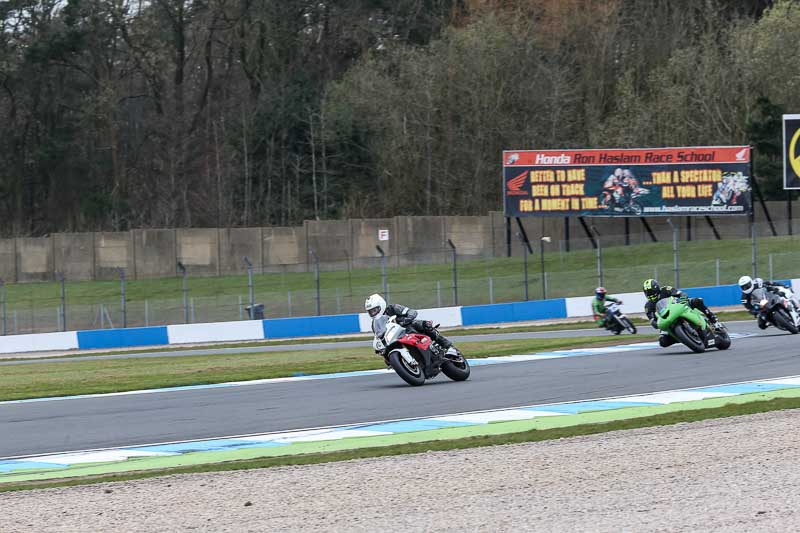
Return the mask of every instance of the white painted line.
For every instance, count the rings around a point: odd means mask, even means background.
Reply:
[[[37,461],[47,463],[70,465],[92,463],[121,461],[134,457],[146,457],[169,456],[176,455],[175,453],[161,452],[151,452],[134,450],[116,449],[88,452],[82,453],[60,454],[41,456],[37,456]]]
[[[694,401],[714,397],[733,396],[737,395],[736,393],[708,392],[698,392],[689,390],[681,391],[667,392],[635,396],[626,397],[624,401],[653,403],[660,404],[667,404],[679,402]]]
[[[435,420],[439,420],[451,422],[462,422],[478,424],[484,424],[493,422],[525,420],[543,416],[556,416],[564,414],[562,413],[522,410],[510,409],[512,410],[491,411],[489,412],[440,416],[436,417]]]

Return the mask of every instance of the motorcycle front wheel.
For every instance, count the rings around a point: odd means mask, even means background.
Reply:
[[[793,323],[789,317],[784,311],[780,309],[773,313],[773,319],[778,327],[781,329],[788,331],[793,334],[797,334],[799,330]]]
[[[696,353],[703,353],[705,350],[705,344],[696,330],[688,323],[682,320],[673,328],[673,333],[678,340]]]
[[[720,350],[725,350],[729,348],[731,344],[731,339],[727,332],[723,330],[715,331],[715,347]]]
[[[449,378],[454,381],[465,381],[470,375],[470,366],[466,359],[462,358],[462,360],[457,362],[455,361],[447,361],[442,364],[441,367],[442,372]]]
[[[626,330],[630,332],[631,334],[635,334],[637,333],[637,329],[630,320],[626,317],[622,319],[622,322]]]
[[[413,364],[408,363],[402,356],[399,351],[392,351],[389,355],[389,364],[402,379],[411,386],[419,386],[425,384],[425,377],[421,366],[419,363]]]

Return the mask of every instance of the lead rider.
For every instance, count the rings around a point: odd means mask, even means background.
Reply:
[[[693,298],[689,298],[684,292],[669,286],[661,287],[655,279],[649,279],[644,281],[643,286],[643,291],[647,299],[645,306],[645,312],[652,326],[657,330],[656,304],[660,299],[671,297],[686,298],[689,306],[702,312],[710,322],[711,327],[715,329],[721,326],[716,315],[706,306],[702,298],[697,297]],[[659,338],[659,344],[663,347],[667,347],[677,342],[668,333],[662,332]]]
[[[395,316],[397,323],[404,327],[408,327],[418,332],[429,336],[433,341],[446,350],[446,355],[451,356],[458,356],[458,351],[452,346],[452,342],[440,334],[435,328],[432,321],[426,320],[416,320],[418,313],[416,310],[397,304],[387,304],[384,298],[377,294],[373,294],[365,300],[365,309],[372,319],[384,314],[388,316]]]

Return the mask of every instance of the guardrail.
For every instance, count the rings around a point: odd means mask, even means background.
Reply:
[[[17,335],[0,337],[0,353],[14,353],[82,349],[104,349],[160,345],[293,338],[326,335],[339,335],[369,332],[371,323],[367,314],[352,314],[193,324]],[[447,327],[591,316],[591,296],[471,306],[459,306],[420,310],[419,318],[433,321]],[[740,304],[740,291],[737,285],[686,288],[692,297],[702,297],[710,307]],[[614,294],[623,300],[628,310],[642,310],[646,299],[641,292]],[[779,280],[792,285],[794,292],[800,292],[800,279]]]

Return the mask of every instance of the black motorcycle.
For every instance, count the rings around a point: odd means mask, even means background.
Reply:
[[[797,318],[793,310],[786,299],[763,288],[759,288],[754,290],[751,296],[751,300],[755,309],[764,317],[765,321],[772,324],[781,330],[788,331],[793,334],[797,334],[800,330],[797,325]]]
[[[606,329],[612,331],[615,335],[619,335],[621,332],[626,330],[633,334],[637,334],[637,329],[633,323],[622,313],[620,304],[612,302],[606,307]]]

